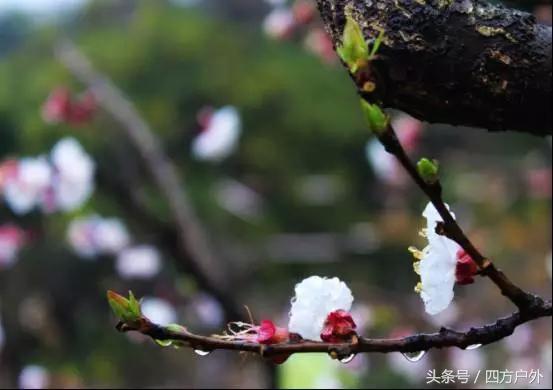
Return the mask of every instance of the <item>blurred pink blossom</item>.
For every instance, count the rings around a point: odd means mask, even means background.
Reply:
[[[17,259],[18,252],[23,246],[25,242],[25,234],[23,230],[14,225],[2,225],[0,228],[0,269],[11,266]]]

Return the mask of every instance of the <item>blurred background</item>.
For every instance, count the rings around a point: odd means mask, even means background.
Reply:
[[[97,387],[234,387],[331,388],[382,387],[406,388],[425,384],[427,370],[468,370],[474,376],[480,370],[541,370],[541,384],[520,381],[515,387],[551,387],[551,318],[521,326],[511,338],[474,350],[435,350],[414,364],[399,354],[358,356],[347,366],[322,355],[294,356],[277,368],[251,356],[216,351],[202,358],[189,349],[162,348],[138,334],[119,334],[104,295],[108,288],[122,293],[131,289],[143,300],[144,313],[160,323],[180,323],[199,333],[217,333],[248,306],[256,320],[268,318],[285,327],[294,285],[310,275],[337,276],[349,285],[355,297],[353,314],[362,335],[378,338],[437,331],[442,325],[460,329],[486,324],[514,310],[489,281],[478,279],[474,285],[457,288],[454,304],[439,316],[429,317],[414,289],[417,279],[407,247],[425,245],[418,232],[426,224],[421,215],[427,201],[365,129],[352,83],[338,62],[311,0],[96,0],[0,0],[0,388]],[[442,163],[445,196],[470,236],[520,287],[551,298],[551,140],[512,133],[494,135],[482,130],[423,124],[401,113],[393,113],[396,126],[411,155],[437,158]],[[99,100],[66,69],[53,53],[60,39],[71,39],[102,74],[110,79],[138,109],[172,161],[217,262],[212,274],[201,274],[176,246],[172,211],[122,124],[105,111]],[[515,5],[533,13],[544,23],[551,23],[551,6],[521,1]]]

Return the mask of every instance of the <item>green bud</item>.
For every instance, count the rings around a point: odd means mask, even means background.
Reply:
[[[342,44],[337,48],[337,52],[340,57],[348,66],[351,73],[355,74],[360,67],[367,63],[369,56],[368,46],[363,35],[361,28],[355,19],[350,15],[346,15],[346,22],[343,33]]]
[[[419,174],[422,178],[427,184],[435,184],[439,179],[439,163],[435,160],[430,160],[426,158],[422,158],[417,164],[417,169]]]
[[[388,129],[390,121],[389,117],[378,105],[369,103],[364,100],[361,100],[361,106],[364,116],[368,123],[370,131],[379,136],[385,133]]]
[[[174,333],[179,333],[186,332],[187,330],[184,326],[177,324],[170,324],[165,327],[166,329],[167,330]]]
[[[128,322],[133,322],[139,320],[141,317],[140,307],[138,302],[135,298],[131,291],[129,293],[129,299],[126,298],[110,290],[107,293],[108,301],[114,313],[121,321]]]

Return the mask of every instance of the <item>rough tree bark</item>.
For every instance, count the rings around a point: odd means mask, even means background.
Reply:
[[[336,45],[340,43],[345,22],[345,9],[350,9],[353,16],[362,28],[367,42],[373,41],[382,28],[386,34],[383,44],[371,66],[378,87],[371,94],[360,92],[368,100],[381,102],[384,106],[400,109],[424,121],[485,128],[491,131],[513,130],[543,136],[552,134],[551,97],[552,83],[552,30],[550,26],[539,25],[531,14],[490,4],[480,0],[317,0],[325,26]]]

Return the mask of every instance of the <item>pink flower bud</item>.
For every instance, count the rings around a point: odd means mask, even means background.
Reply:
[[[337,310],[329,314],[325,322],[323,330],[320,336],[323,341],[327,342],[336,343],[348,341],[350,340],[352,336],[356,335],[356,325],[350,313],[343,310]]]

